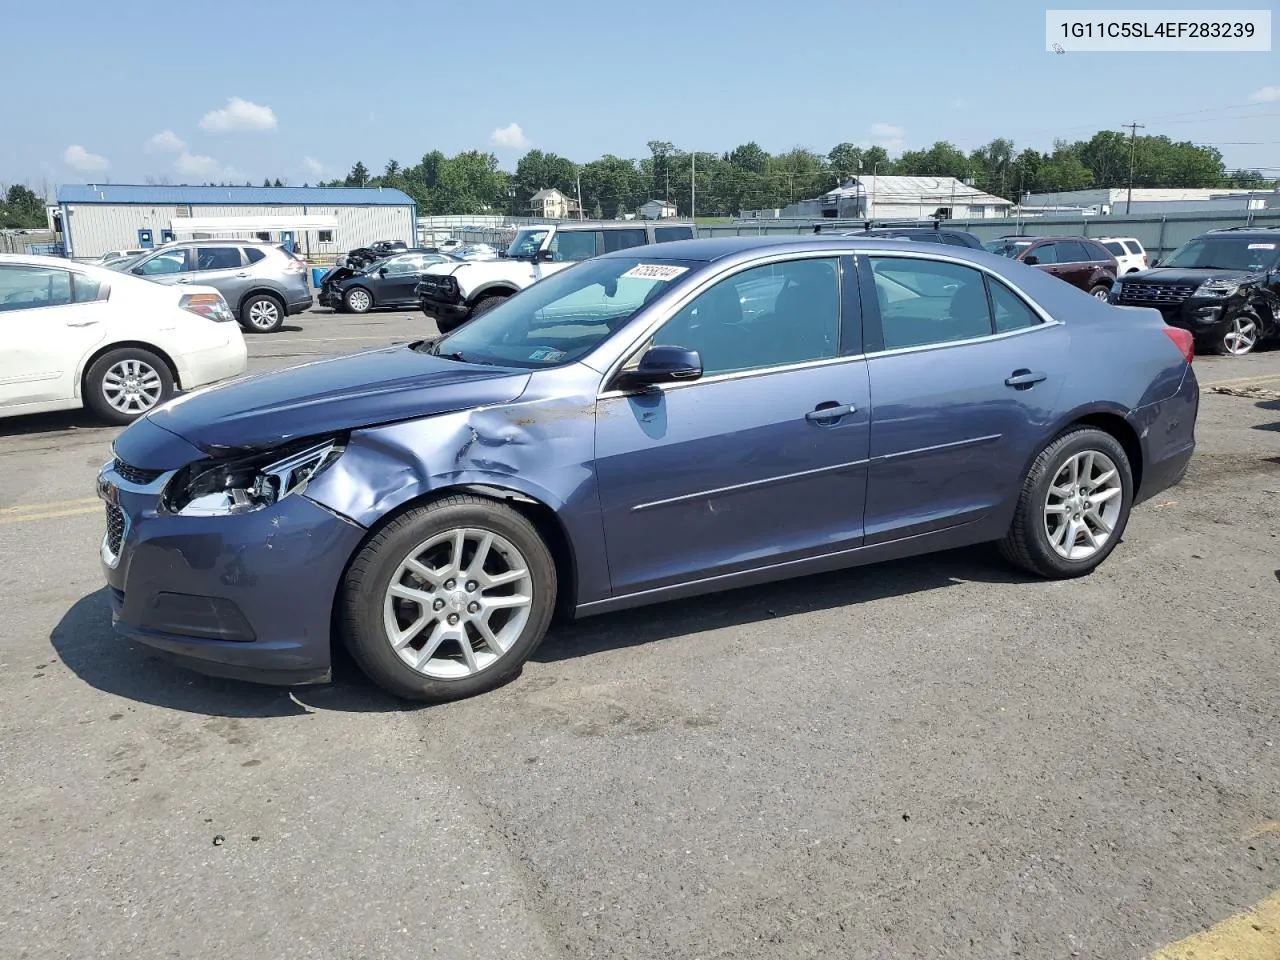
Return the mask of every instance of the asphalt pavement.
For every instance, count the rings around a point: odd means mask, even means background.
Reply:
[[[1197,358],[1201,383],[1233,385],[1242,396],[1205,391],[1197,452],[1185,483],[1137,509],[1121,546],[1093,577],[1056,584],[1023,577],[982,547],[605,616],[556,628],[518,679],[492,694],[443,707],[409,708],[381,694],[342,661],[335,684],[286,690],[201,678],[113,635],[97,555],[103,524],[92,481],[115,433],[75,413],[0,421],[0,945],[2,957],[629,958],[1143,957],[1221,923],[1280,950],[1280,910],[1229,918],[1272,897],[1280,883],[1280,349],[1248,358]],[[351,318],[314,310],[273,335],[250,338],[253,370],[429,335],[432,323],[415,311]]]

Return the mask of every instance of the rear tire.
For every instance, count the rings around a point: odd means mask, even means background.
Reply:
[[[1104,284],[1100,284],[1095,286],[1089,291],[1091,295],[1100,300],[1105,301],[1108,299],[1110,292],[1110,288]]]
[[[1092,427],[1076,427],[1064,433],[1049,444],[1034,461],[1025,478],[1011,527],[998,546],[1003,556],[1012,564],[1049,579],[1066,579],[1089,574],[1110,555],[1124,534],[1133,501],[1134,485],[1131,464],[1123,446],[1112,435]]]
[[[271,333],[277,331],[283,324],[285,312],[284,304],[275,297],[267,294],[259,294],[249,297],[241,306],[241,325],[246,331],[256,333]]]
[[[454,495],[408,510],[391,520],[367,541],[349,568],[340,597],[339,624],[344,644],[369,678],[394,695],[411,700],[437,703],[469,697],[492,689],[512,679],[543,639],[555,607],[557,587],[555,564],[539,533],[522,515],[505,505],[470,495]]]
[[[85,406],[99,419],[113,425],[127,425],[171,398],[174,393],[174,380],[167,363],[154,353],[140,348],[128,347],[109,351],[95,361],[84,376],[82,394]]]

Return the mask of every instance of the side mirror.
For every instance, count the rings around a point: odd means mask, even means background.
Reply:
[[[1155,258],[1150,261],[1150,267],[1153,268],[1159,266],[1161,262],[1161,258]]]
[[[378,271],[379,277],[384,277],[387,275],[388,271],[386,267],[381,267]]]
[[[1028,255],[1023,259],[1024,264],[1033,266],[1039,264],[1039,258],[1032,254],[1033,255]]]
[[[620,387],[649,386],[665,383],[695,380],[703,374],[703,365],[698,351],[686,347],[657,345],[651,347],[642,355],[638,367],[624,374]]]
[[[132,268],[131,273],[135,275],[139,275],[139,276],[143,275],[143,269],[140,265],[136,267]]]
[[[544,262],[553,262],[555,257],[555,252],[550,249],[544,249],[537,252],[537,260]]]

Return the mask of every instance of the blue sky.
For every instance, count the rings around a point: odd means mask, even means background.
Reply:
[[[945,139],[968,149],[1001,135],[1040,149],[1137,119],[1148,132],[1220,146],[1229,166],[1280,168],[1280,53],[1075,53],[1058,56],[1044,52],[1044,4],[994,0],[861,3],[850,0],[650,0],[642,4],[601,0],[357,3],[221,0],[214,4],[56,0],[42,4],[6,4],[0,121],[0,183],[141,182],[149,175],[180,183],[232,177],[260,183],[264,176],[300,183],[343,174],[357,159],[379,172],[389,157],[411,164],[429,150],[491,149],[508,170],[529,145],[585,162],[606,153],[640,158],[649,139],[670,140],[680,148],[719,152],[751,139],[773,152],[803,144],[824,153],[838,142],[881,143],[893,153]],[[1164,2],[1164,9],[1210,6]]]

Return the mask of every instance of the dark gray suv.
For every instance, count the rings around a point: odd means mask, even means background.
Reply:
[[[161,283],[207,285],[218,289],[237,316],[246,331],[268,333],[279,329],[285,317],[308,309],[314,304],[305,261],[279,246],[261,242],[227,239],[178,241],[109,266]]]

